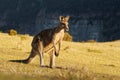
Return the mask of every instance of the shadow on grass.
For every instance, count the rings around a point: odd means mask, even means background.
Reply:
[[[68,68],[66,68],[57,66],[50,69],[57,69],[64,70],[68,70]],[[44,68],[50,68],[50,66],[46,65],[40,67]]]
[[[13,62],[18,63],[29,64],[24,60],[8,60],[8,62]],[[68,70],[68,68],[57,66],[50,69],[57,69],[64,70]],[[42,66],[40,67],[42,68],[50,68],[50,66],[46,65]]]

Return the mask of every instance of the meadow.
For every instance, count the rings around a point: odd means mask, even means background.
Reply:
[[[63,41],[62,47],[60,53],[61,54],[57,57],[56,58],[56,67],[52,69],[50,68],[49,67],[49,55],[47,54],[45,54],[45,67],[40,67],[39,57],[37,55],[36,58],[30,64],[26,64],[20,63],[11,62],[8,60],[16,60],[23,59],[27,58],[31,50],[31,42],[33,38],[32,36],[27,35],[23,35],[9,36],[9,35],[4,33],[0,33],[0,80],[45,80],[120,80],[120,41],[104,42],[69,42]]]

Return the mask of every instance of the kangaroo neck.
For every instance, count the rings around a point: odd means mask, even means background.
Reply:
[[[61,27],[59,26],[55,28],[55,33],[64,32],[64,29]]]

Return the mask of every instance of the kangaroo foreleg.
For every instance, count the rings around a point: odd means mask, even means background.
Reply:
[[[55,56],[59,56],[59,54],[61,47],[61,41],[60,41],[55,45],[54,50],[55,48]]]

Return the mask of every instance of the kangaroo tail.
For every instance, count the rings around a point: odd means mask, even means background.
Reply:
[[[27,59],[23,60],[9,60],[9,62],[13,62],[22,63],[26,64],[29,63]]]

